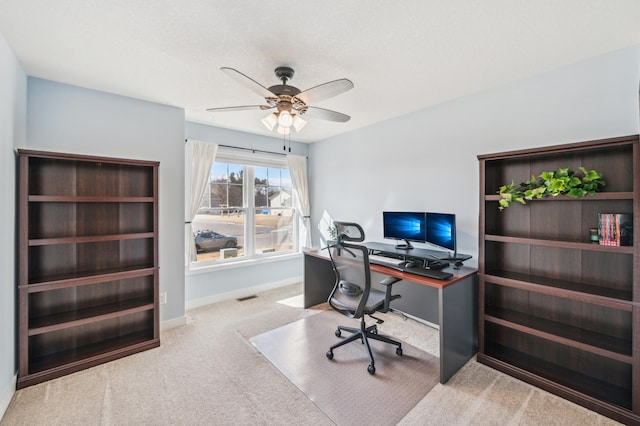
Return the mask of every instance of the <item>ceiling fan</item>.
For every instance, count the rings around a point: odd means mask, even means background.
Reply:
[[[281,66],[274,70],[276,77],[281,80],[282,84],[274,85],[268,88],[242,73],[232,68],[226,67],[220,68],[223,72],[247,88],[265,99],[266,105],[254,105],[212,108],[206,110],[219,112],[228,111],[253,110],[271,110],[276,110],[261,120],[270,131],[276,129],[280,134],[289,135],[292,127],[298,132],[307,124],[301,117],[339,122],[346,122],[350,119],[348,115],[334,111],[309,105],[343,93],[355,87],[351,81],[343,78],[318,85],[303,91],[286,83],[293,78],[294,70],[289,67]]]

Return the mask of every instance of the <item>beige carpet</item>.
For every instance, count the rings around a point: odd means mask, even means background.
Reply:
[[[259,335],[250,340],[260,352],[319,407],[332,421],[339,425],[384,424],[393,425],[401,419],[439,382],[439,359],[403,342],[403,356],[396,355],[395,346],[372,340],[370,344],[375,359],[376,375],[370,375],[367,371],[369,359],[365,346],[357,340],[334,350],[334,360],[328,360],[325,354],[330,346],[340,340],[333,334],[338,325],[358,327],[360,321],[347,318],[334,311],[325,311]],[[384,324],[379,326],[379,333],[384,334]],[[343,332],[343,338],[351,334]]]
[[[305,425],[336,426],[323,411],[290,381],[249,342],[250,338],[318,313],[317,309],[304,309],[292,302],[301,298],[302,284],[297,284],[261,293],[255,298],[243,301],[230,300],[187,311],[188,325],[162,332],[160,347],[18,391],[0,422],[1,426],[77,425],[81,426],[160,425]],[[398,424],[402,426],[531,425],[612,425],[616,423],[597,414],[471,360],[446,384],[437,384]],[[384,332],[437,357],[438,351],[438,331],[396,314],[384,314]]]

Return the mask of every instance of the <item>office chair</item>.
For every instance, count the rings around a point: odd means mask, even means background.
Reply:
[[[328,303],[333,309],[350,318],[360,319],[360,328],[340,326],[335,331],[336,337],[341,337],[342,332],[352,333],[349,337],[330,347],[326,354],[327,358],[331,360],[334,356],[333,351],[337,348],[351,342],[358,340],[366,347],[370,360],[370,364],[367,369],[370,374],[375,374],[375,363],[369,342],[369,338],[398,346],[395,351],[397,355],[402,356],[402,348],[401,343],[379,334],[376,326],[384,321],[372,315],[376,312],[388,312],[390,302],[401,295],[391,295],[392,284],[401,280],[393,277],[387,278],[380,283],[386,286],[385,292],[371,288],[371,277],[368,250],[365,246],[351,243],[351,241],[360,242],[364,240],[364,231],[358,224],[346,222],[334,222],[337,232],[337,241],[329,246],[329,251],[332,264],[336,277],[336,281],[328,299]],[[365,315],[369,315],[372,319],[376,320],[376,324],[367,327],[365,320]]]

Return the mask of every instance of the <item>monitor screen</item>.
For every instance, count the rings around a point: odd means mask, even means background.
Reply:
[[[383,212],[383,228],[384,238],[418,242],[425,242],[425,212]]]
[[[456,250],[456,231],[455,214],[435,213],[426,212],[426,242],[455,252]]]

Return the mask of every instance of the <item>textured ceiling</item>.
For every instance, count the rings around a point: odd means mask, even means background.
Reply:
[[[312,119],[300,133],[292,133],[292,141],[312,142],[591,57],[640,43],[640,0],[416,0],[394,1],[350,0],[309,1],[233,0],[0,0],[0,32],[20,61],[28,75],[184,108],[187,120],[276,137],[259,123],[265,112],[257,111],[206,113],[205,108],[264,103],[261,98],[221,72],[220,67],[233,67],[268,87],[279,83],[272,71],[279,65],[291,66],[297,72],[289,83],[303,90],[331,80],[349,78],[356,88],[314,105],[351,115],[351,121],[342,124]]]

